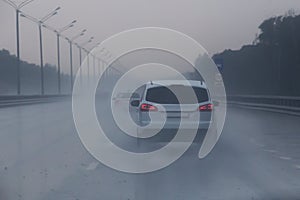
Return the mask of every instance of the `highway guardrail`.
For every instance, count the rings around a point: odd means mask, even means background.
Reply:
[[[297,115],[300,115],[300,97],[288,96],[277,96],[255,95],[233,95],[227,97],[228,99],[228,103],[231,104],[243,107],[247,107],[249,108],[263,110],[282,113]]]
[[[22,105],[26,105],[40,103],[46,103],[55,101],[59,101],[64,100],[70,97],[69,95],[27,95],[21,96],[0,96],[0,108],[3,107],[8,107]]]

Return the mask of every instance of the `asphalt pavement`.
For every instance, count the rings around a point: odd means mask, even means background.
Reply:
[[[116,171],[105,166],[93,158],[82,145],[75,128],[72,116],[71,103],[68,101],[3,108],[0,109],[0,200],[14,200],[18,199],[27,200],[90,200],[107,199],[130,200],[195,200],[206,200],[273,199],[300,199],[300,117],[264,111],[246,109],[229,106],[225,126],[220,139],[209,156],[201,160],[197,156],[201,144],[194,143],[186,153],[178,160],[168,167],[155,172],[144,174],[129,174]],[[132,145],[139,145],[135,143],[125,143]],[[100,111],[97,115],[104,115]]]

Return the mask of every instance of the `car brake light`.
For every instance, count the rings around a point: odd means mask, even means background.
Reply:
[[[157,111],[157,107],[153,106],[154,105],[144,103],[144,104],[141,105],[140,108],[141,111]]]
[[[208,104],[200,106],[199,107],[199,111],[212,111],[213,109],[213,104]]]

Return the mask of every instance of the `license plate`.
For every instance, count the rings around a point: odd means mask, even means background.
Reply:
[[[188,118],[189,116],[189,114],[187,113],[168,113],[167,117],[168,116],[170,118],[180,118],[180,117],[184,118]]]

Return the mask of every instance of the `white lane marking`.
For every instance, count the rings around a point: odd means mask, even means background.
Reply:
[[[273,153],[277,153],[279,151],[275,150],[269,149],[264,149],[265,152]]]
[[[93,162],[91,163],[90,163],[86,169],[87,170],[89,171],[94,170],[98,167],[99,163],[97,162]]]
[[[293,158],[289,157],[281,156],[279,158],[283,160],[291,160]]]
[[[256,145],[262,148],[266,146],[265,145],[257,143],[253,143]]]
[[[256,142],[256,140],[252,138],[252,139],[249,140],[253,143],[253,144],[262,148],[266,146],[263,144],[259,144],[261,143]]]
[[[295,165],[295,168],[298,170],[300,170],[300,165]]]

